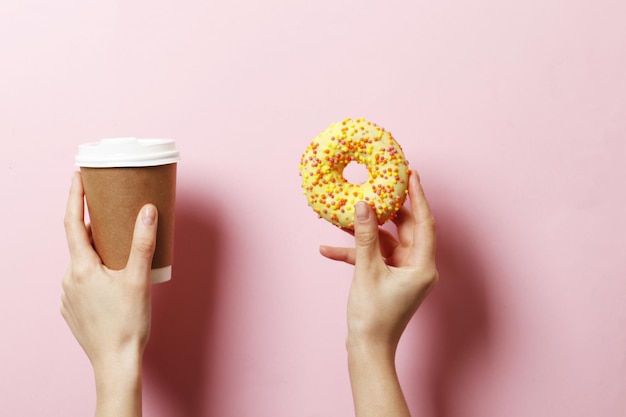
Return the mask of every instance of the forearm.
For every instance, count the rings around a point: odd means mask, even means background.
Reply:
[[[410,417],[410,413],[397,376],[395,365],[395,349],[369,345],[365,343],[348,343],[348,364],[356,417]]]
[[[97,400],[95,417],[142,417],[142,388],[141,355],[134,354],[123,357],[110,359],[105,364],[94,367],[95,371]]]

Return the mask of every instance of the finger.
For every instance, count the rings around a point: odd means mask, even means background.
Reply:
[[[419,177],[415,171],[412,171],[410,176],[409,185],[409,192],[410,204],[414,223],[412,253],[413,260],[417,262],[434,261],[436,246],[435,221],[420,181]]]
[[[355,265],[355,248],[340,247],[336,247],[324,245],[320,245],[320,253],[326,257],[333,260],[345,262],[352,265]],[[385,259],[391,257],[393,253],[398,245],[398,242],[394,236],[389,232],[379,228],[379,234],[380,250],[382,255]],[[352,229],[340,228],[343,230],[353,236],[354,236],[354,232]]]
[[[337,261],[341,261],[353,265],[355,264],[355,248],[338,247],[334,247],[330,246],[322,245],[319,250],[322,255],[326,258]]]
[[[392,220],[395,225],[397,229],[398,237],[400,244],[404,247],[411,247],[413,243],[414,239],[414,219],[410,210],[403,206],[399,210],[396,217]]]
[[[150,276],[151,265],[156,245],[156,237],[158,217],[156,206],[149,204],[143,206],[138,215],[135,225],[129,258],[127,263],[126,270],[131,272],[131,276],[141,277]]]
[[[361,201],[355,205],[354,232],[356,246],[355,251],[355,266],[367,269],[375,262],[380,262],[382,258],[379,243],[379,231],[377,218],[373,210],[369,204]]]
[[[381,254],[385,259],[390,257],[398,246],[399,244],[398,240],[387,230],[379,229],[379,234],[380,250]]]
[[[75,172],[73,176],[65,213],[64,224],[66,233],[66,237],[70,253],[71,259],[83,259],[95,255],[95,252],[91,244],[88,232],[84,222],[84,192],[81,177],[79,172]]]
[[[391,256],[398,245],[398,241],[391,233],[386,230],[379,228],[379,236],[381,254],[385,259]],[[354,237],[354,229],[342,228],[340,229]],[[354,264],[354,262],[351,263]]]

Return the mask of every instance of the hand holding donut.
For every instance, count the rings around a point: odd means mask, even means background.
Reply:
[[[402,207],[393,221],[397,227],[398,239],[378,227],[375,214],[368,204],[362,202],[356,203],[354,225],[356,248],[320,246],[320,253],[326,257],[356,265],[348,302],[348,330],[347,345],[349,370],[357,417],[388,415],[393,416],[410,416],[395,370],[395,353],[400,338],[409,321],[438,279],[435,261],[436,238],[434,220],[416,172],[412,171],[409,177],[409,188],[410,210]]]
[[[357,203],[354,225],[354,232],[356,248],[321,246],[320,251],[325,257],[355,265],[355,270],[348,305],[348,342],[363,342],[395,349],[405,327],[438,278],[435,262],[436,241],[434,220],[416,172],[412,171],[409,178],[409,188],[410,210],[402,206],[393,222],[397,226],[398,240],[386,231],[378,228],[375,215],[369,205],[362,202]]]

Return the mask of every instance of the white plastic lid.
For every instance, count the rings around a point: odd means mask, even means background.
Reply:
[[[82,167],[100,168],[123,167],[140,167],[164,165],[180,161],[180,155],[176,148],[174,140],[170,139],[139,139],[132,137],[125,137],[123,138],[109,138],[96,142],[87,143],[79,145],[78,153],[75,158],[76,165]]]

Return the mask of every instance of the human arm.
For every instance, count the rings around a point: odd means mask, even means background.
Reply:
[[[414,170],[409,177],[409,190],[410,210],[402,207],[394,222],[397,228],[397,239],[388,232],[378,228],[376,217],[369,205],[362,203],[357,203],[354,227],[356,248],[344,248],[323,246],[319,249],[323,255],[331,259],[346,262],[355,266],[348,302],[348,334],[346,343],[348,355],[348,367],[357,417],[404,417],[411,416],[397,376],[395,365],[395,355],[399,340],[409,321],[438,279],[435,261],[436,238],[434,220],[417,174]]]
[[[141,363],[144,349],[149,338],[151,310],[151,263],[156,241],[157,213],[153,205],[144,206],[137,217],[129,259],[125,269],[118,271],[110,270],[103,265],[92,245],[89,227],[84,223],[84,195],[80,173],[74,173],[64,221],[71,261],[62,281],[62,297],[61,313],[75,337],[87,355],[94,369],[97,396],[96,417],[138,417],[142,414],[141,391],[142,386]]]

